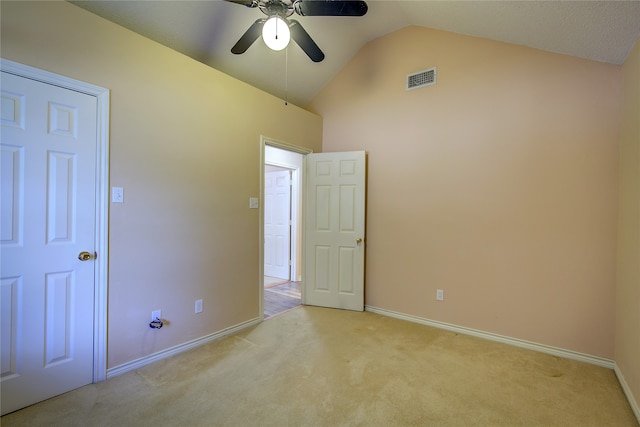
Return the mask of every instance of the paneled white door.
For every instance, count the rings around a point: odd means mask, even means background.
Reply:
[[[264,275],[289,280],[290,276],[291,216],[291,174],[290,170],[265,172],[264,241]]]
[[[365,152],[312,153],[306,156],[307,175],[305,217],[305,249],[303,274],[304,304],[360,311],[364,310],[365,208],[366,158]]]
[[[96,97],[2,72],[1,81],[1,209],[0,240],[1,260],[1,349],[0,360],[1,410],[4,414],[92,382],[93,377],[94,267],[96,198],[97,102]]]

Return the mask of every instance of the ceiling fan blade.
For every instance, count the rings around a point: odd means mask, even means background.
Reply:
[[[264,23],[267,20],[263,18],[255,21],[241,37],[232,48],[231,52],[235,54],[241,54],[245,52],[261,35],[262,28]]]
[[[256,0],[225,0],[225,1],[242,5],[252,8],[257,7],[258,5],[258,1]]]
[[[368,7],[365,1],[353,1],[323,0],[296,0],[294,4],[294,8],[297,13],[302,16],[362,16],[366,14],[368,10]]]
[[[297,20],[290,20],[289,29],[290,27],[291,37],[309,57],[313,62],[321,62],[325,56],[323,52],[304,29]]]

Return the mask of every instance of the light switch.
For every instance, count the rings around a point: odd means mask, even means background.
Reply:
[[[249,202],[249,207],[252,209],[258,209],[259,205],[259,199],[255,197],[250,197]]]
[[[124,192],[122,187],[112,187],[112,203],[123,203],[124,201]]]

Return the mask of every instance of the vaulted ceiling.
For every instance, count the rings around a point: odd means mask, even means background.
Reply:
[[[269,50],[259,39],[244,54],[236,55],[229,50],[255,20],[265,16],[260,10],[221,0],[177,1],[119,1],[95,0],[91,1],[70,1],[74,4],[263,90],[297,105],[305,106],[367,42],[409,25],[417,25],[501,41],[613,64],[623,63],[640,34],[640,0],[616,1],[418,1],[388,1],[368,0],[368,13],[362,17],[294,16],[324,52],[326,58],[320,63],[312,62],[297,45],[292,42],[285,51],[277,52]]]

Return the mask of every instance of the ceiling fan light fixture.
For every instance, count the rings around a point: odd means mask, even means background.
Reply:
[[[284,49],[289,44],[290,38],[290,31],[288,23],[281,17],[277,15],[271,17],[263,24],[262,37],[266,45],[271,49],[277,51]]]

